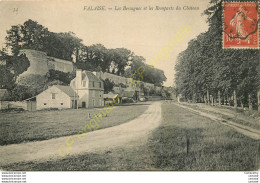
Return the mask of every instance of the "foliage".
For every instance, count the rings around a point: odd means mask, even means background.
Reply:
[[[45,85],[48,84],[48,80],[47,80],[46,76],[38,75],[32,74],[34,75],[29,75],[25,76],[22,78],[18,78],[14,86],[10,92],[11,94],[11,98],[16,101],[20,101],[37,95],[43,91],[45,89],[46,89]]]
[[[21,49],[31,49],[45,52],[50,56],[74,62],[75,66],[79,69],[94,71],[100,71],[110,73],[124,77],[130,77],[134,74],[137,74],[132,78],[134,79],[155,84],[157,86],[161,86],[166,79],[163,71],[149,66],[145,63],[145,59],[141,56],[136,55],[130,50],[123,48],[108,49],[103,44],[94,44],[89,46],[83,45],[82,40],[76,36],[73,32],[57,33],[52,32],[42,25],[41,25],[36,21],[29,19],[22,24],[14,25],[7,31],[6,41],[5,43],[6,47],[1,52],[0,59],[6,61],[6,71],[0,74],[5,73],[0,83],[2,88],[3,87],[13,88],[17,86],[8,86],[7,80],[15,81],[20,74],[27,70],[30,65],[30,63],[25,55],[18,56]],[[52,82],[68,85],[73,77],[75,77],[73,73],[68,74],[58,71],[50,70],[46,77],[47,77],[46,86]],[[31,96],[43,89],[45,85],[41,85],[36,91],[27,90],[22,87],[18,86],[14,92],[15,93],[19,91],[28,93],[29,92]],[[106,80],[105,91],[107,92],[112,91],[112,83]],[[18,94],[17,99],[21,100],[25,97]],[[140,78],[140,66],[146,69],[145,70],[141,69],[142,75]]]
[[[10,90],[13,88],[15,82],[14,80],[14,76],[8,69],[7,70],[5,66],[1,66],[0,64],[0,88],[2,88]]]
[[[153,88],[152,87],[149,91],[149,95],[156,95],[157,94],[155,89]]]
[[[53,70],[51,68],[47,74],[48,81],[54,81],[56,80],[61,81],[59,82],[65,85],[69,85],[71,80],[75,78],[76,77],[76,73],[75,72],[69,73],[65,73],[61,71]]]
[[[104,83],[104,93],[106,94],[112,91],[113,91],[113,87],[115,86],[114,82],[107,78],[103,81]]]
[[[257,89],[259,86],[259,51],[250,49],[222,49],[222,42],[222,1],[218,1],[212,0],[211,5],[204,13],[208,15],[209,29],[207,32],[200,34],[197,38],[190,41],[187,49],[178,55],[177,62],[175,69],[176,71],[175,82],[177,94],[182,94],[186,99],[191,99],[195,96],[198,98],[205,96],[207,91],[212,95],[216,97],[219,90],[222,97],[231,97],[235,89],[238,100],[244,103],[248,103],[248,95],[251,95],[254,103],[256,103],[256,97]]]
[[[41,25],[37,22],[29,19],[22,25],[18,25],[12,26],[10,30],[7,31],[6,42],[6,49],[10,49],[13,55],[16,56],[19,54],[19,49],[31,49],[45,52],[49,55],[58,58],[72,61],[74,55],[76,60],[79,58],[79,50],[82,45],[81,42],[82,40],[76,37],[74,33],[70,32],[66,33],[55,33],[48,31],[48,29]]]
[[[14,55],[14,56],[7,55],[4,51],[1,51],[0,54],[0,60],[5,61],[6,63],[5,68],[10,72],[12,72],[15,78],[14,79],[22,73],[26,71],[29,68],[30,64],[30,63],[27,57],[23,54],[19,56]]]
[[[173,92],[174,92],[172,87],[163,87],[163,89],[161,91],[161,96],[165,99],[172,99]]]

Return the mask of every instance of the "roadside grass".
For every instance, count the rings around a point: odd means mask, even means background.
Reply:
[[[52,160],[41,162],[31,161],[33,162],[27,162],[17,163],[10,165],[2,167],[0,169],[7,171],[129,171],[134,170],[138,171],[145,170],[155,170],[151,164],[150,154],[149,150],[146,146],[140,145],[142,146],[127,146],[127,145],[121,148],[115,148],[100,152],[91,153],[87,153],[83,155],[70,156],[59,160]]]
[[[16,112],[0,113],[0,145],[16,144],[24,142],[33,141],[45,140],[49,139],[63,136],[67,136],[76,134],[85,126],[85,122],[90,120],[90,119],[94,118],[94,114],[98,113],[99,110],[103,110],[105,108],[98,108],[94,109],[73,109],[54,111],[47,111],[25,112]],[[124,123],[141,115],[148,107],[145,102],[141,104],[139,104],[124,106],[117,106],[109,113],[107,117],[103,117],[100,124],[98,129],[100,129],[115,126]],[[92,118],[88,119],[88,114],[91,113],[91,117]]]
[[[259,166],[259,141],[251,139],[237,132],[230,127],[224,126],[219,123],[210,120],[204,117],[190,113],[190,111],[183,109],[172,104],[162,104],[163,118],[163,123],[153,134],[151,140],[150,147],[153,153],[154,168],[164,170],[186,171],[190,171],[194,170],[199,171],[243,171],[258,170]],[[187,151],[187,146],[189,150]]]
[[[133,170],[137,171],[142,170],[153,170],[158,171],[162,170],[171,171],[249,171],[259,169],[258,158],[259,160],[259,141],[251,139],[237,132],[230,127],[225,126],[201,116],[194,114],[187,110],[171,104],[162,104],[162,124],[150,134],[148,141],[140,142],[138,145],[129,143],[123,147],[110,149],[100,152],[71,156],[58,160],[51,160],[43,162],[31,162],[17,163],[0,168],[5,170],[28,171],[98,171],[103,170],[107,171],[126,170],[130,171]],[[187,138],[189,146],[187,153]]]
[[[256,115],[254,115],[255,117],[250,116],[240,109],[235,110],[235,109],[230,107],[224,106],[213,106],[200,103],[199,105],[195,103],[196,104],[190,103],[182,103],[185,105],[194,109],[198,109],[202,111],[207,113],[211,113],[221,117],[224,119],[229,120],[231,120],[239,124],[247,126],[260,130],[260,126],[259,119],[257,119]],[[222,112],[220,111],[224,111],[224,113]],[[256,111],[255,113],[257,113]]]

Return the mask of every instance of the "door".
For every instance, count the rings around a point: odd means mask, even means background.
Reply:
[[[86,108],[86,102],[82,102],[82,108]]]
[[[31,111],[36,111],[36,102],[33,101],[31,104]]]
[[[27,101],[27,110],[30,111],[36,111],[36,102],[34,101]]]

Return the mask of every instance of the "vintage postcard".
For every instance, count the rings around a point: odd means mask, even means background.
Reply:
[[[81,1],[5,1],[0,2],[0,167],[7,181],[10,171],[255,171],[259,170],[260,104],[259,23],[259,1],[197,0],[122,1],[108,0],[83,0]]]

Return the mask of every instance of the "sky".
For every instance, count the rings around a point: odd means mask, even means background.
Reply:
[[[4,46],[4,39],[6,35],[6,30],[10,29],[12,25],[23,24],[26,20],[31,19],[46,27],[53,32],[66,32],[71,31],[75,33],[77,37],[81,38],[86,46],[99,43],[104,45],[107,48],[126,48],[132,51],[139,56],[143,56],[147,62],[156,58],[158,61],[156,67],[163,70],[168,80],[163,84],[166,86],[172,86],[174,82],[174,68],[177,56],[180,52],[186,49],[189,41],[201,33],[207,31],[208,27],[206,20],[206,16],[202,16],[203,11],[207,8],[210,0],[161,0],[157,1],[151,0],[133,0],[129,1],[123,0],[119,1],[111,0],[101,0],[93,1],[94,0],[75,1],[71,2],[70,1],[32,1],[0,2],[0,46]],[[177,36],[187,25],[192,28],[182,38],[175,47],[169,47],[169,42]],[[167,46],[170,57],[158,57],[158,53],[162,53],[161,50]],[[93,9],[96,6],[102,6],[106,9],[105,11],[87,10],[91,5]],[[124,9],[124,5],[126,8],[135,7],[143,9],[139,10]],[[165,10],[164,12],[162,7],[167,7],[174,10]],[[156,6],[160,7],[156,11]],[[152,6],[154,10],[149,10]],[[177,5],[180,9],[176,10]]]

